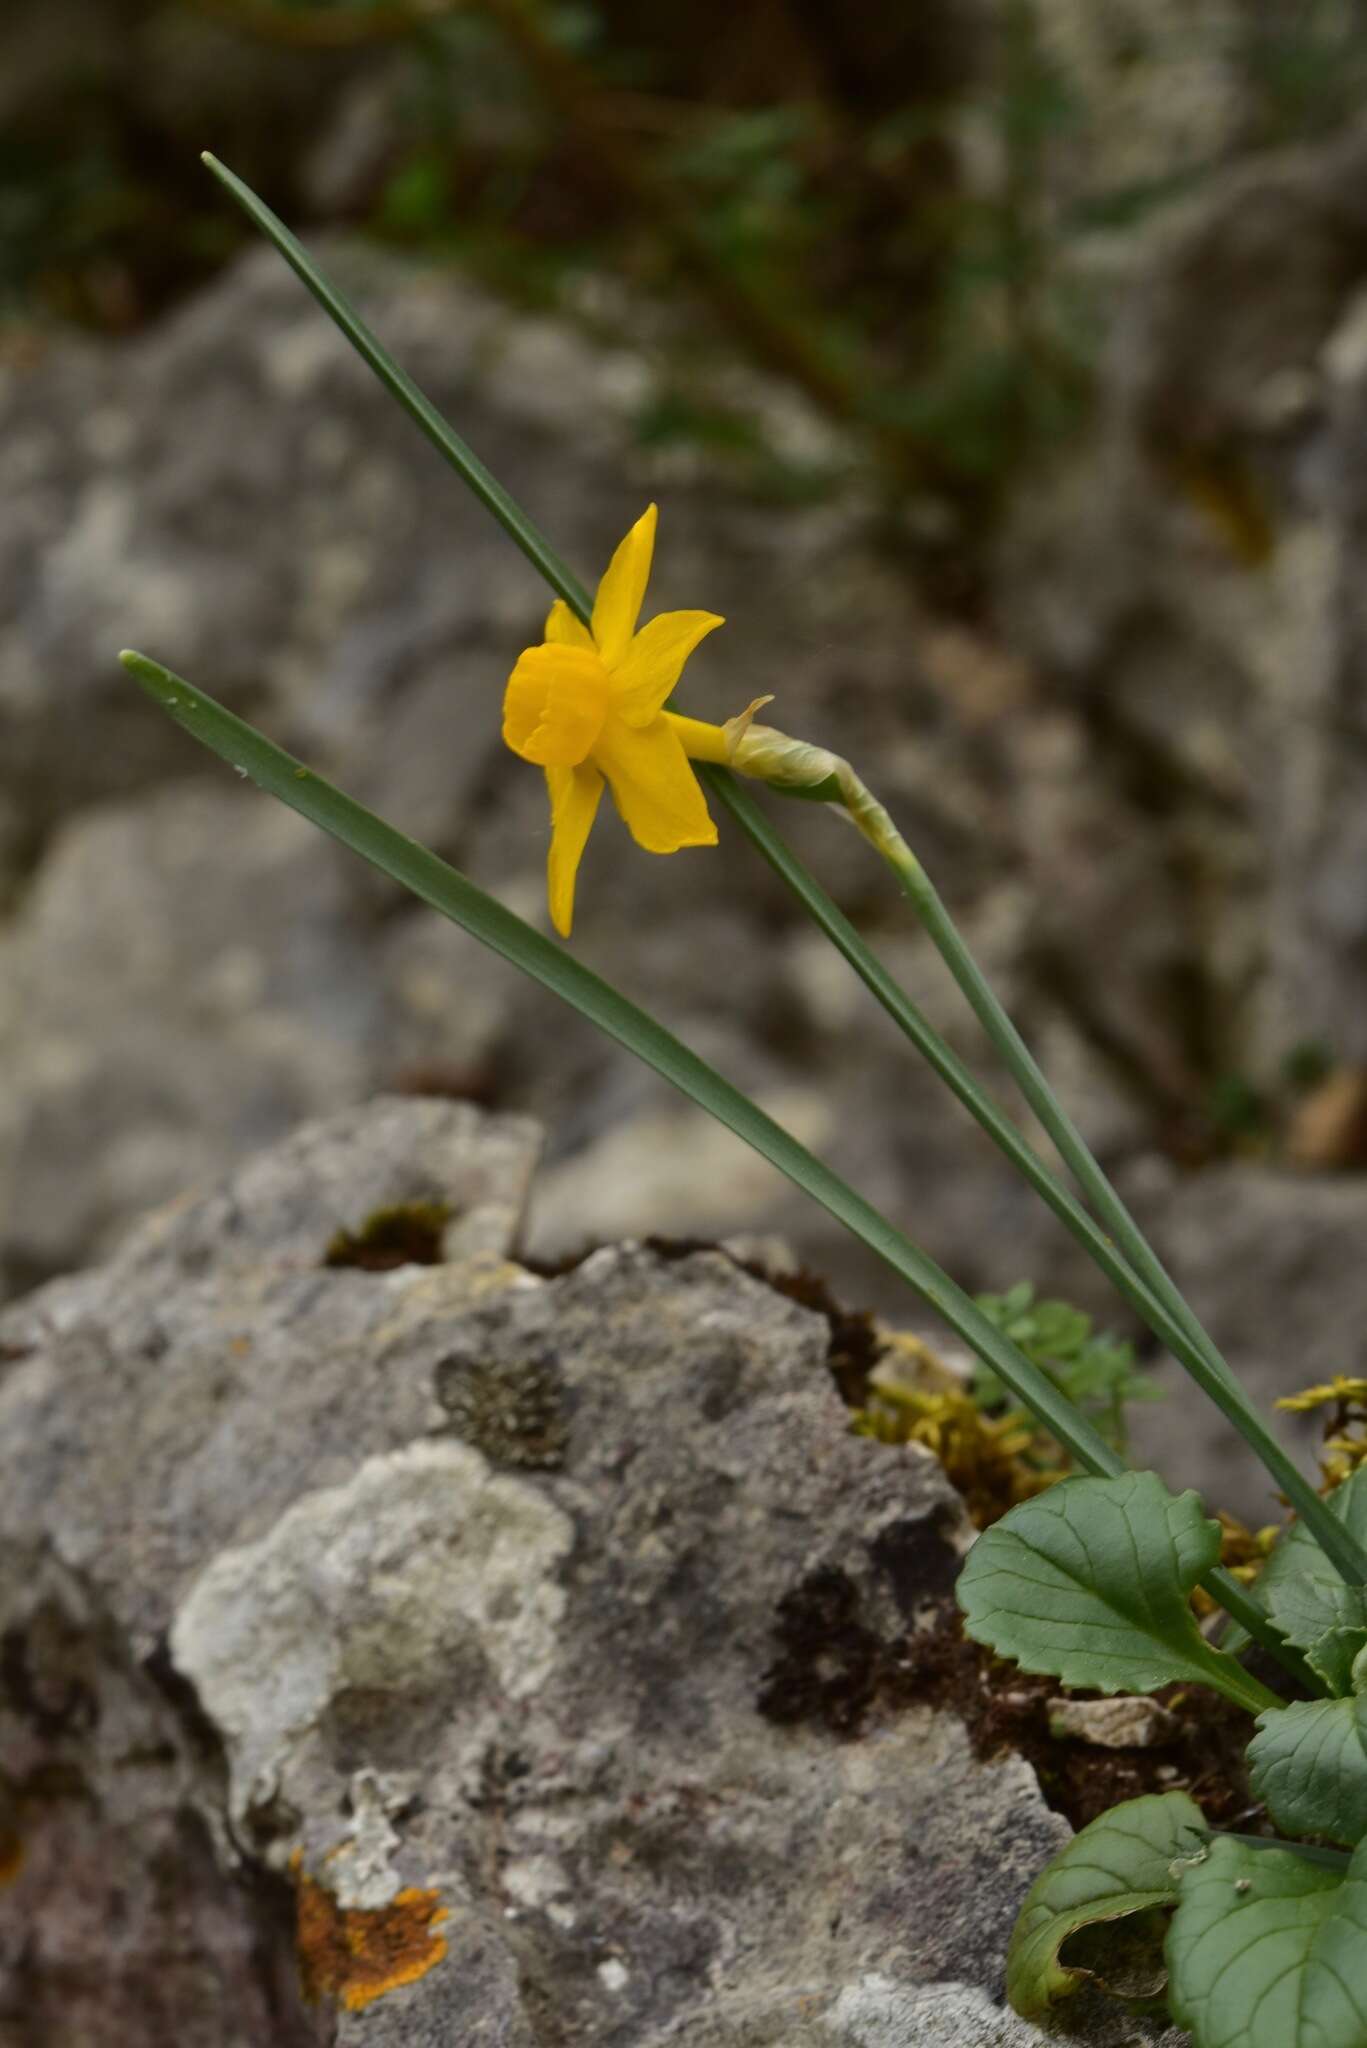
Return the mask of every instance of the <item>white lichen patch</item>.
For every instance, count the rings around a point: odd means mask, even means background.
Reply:
[[[349,1795],[351,1826],[349,1836],[328,1861],[328,1886],[339,1908],[372,1911],[390,1905],[402,1887],[402,1880],[390,1862],[401,1841],[392,1819],[413,1801],[414,1782],[410,1774],[381,1773],[367,1768],[353,1774]]]
[[[530,1855],[510,1861],[503,1866],[501,1873],[502,1888],[513,1903],[529,1909],[544,1910],[554,1901],[564,1897],[570,1890],[569,1879],[563,1867],[552,1858],[544,1855]]]
[[[231,1807],[240,1817],[265,1785],[288,1796],[289,1762],[339,1696],[437,1692],[474,1661],[509,1701],[536,1692],[552,1668],[565,1597],[555,1575],[574,1538],[570,1519],[531,1482],[495,1473],[480,1453],[459,1442],[422,1442],[367,1460],[345,1484],[307,1495],[292,1506],[262,1540],[222,1553],[202,1572],[176,1616],[171,1633],[171,1654],[223,1736],[231,1764]]]

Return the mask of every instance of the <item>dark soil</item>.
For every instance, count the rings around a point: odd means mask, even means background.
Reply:
[[[964,1637],[959,1611],[947,1601],[931,1626],[907,1639],[891,1682],[902,1699],[953,1710],[966,1723],[976,1754],[985,1758],[1015,1751],[1034,1767],[1047,1803],[1079,1830],[1113,1805],[1146,1794],[1180,1790],[1190,1793],[1212,1824],[1258,1833],[1263,1809],[1250,1798],[1244,1752],[1252,1733],[1251,1717],[1209,1689],[1174,1685],[1154,1695],[1181,1724],[1170,1743],[1145,1749],[1109,1749],[1050,1734],[1050,1704],[1066,1696],[1054,1679],[1026,1674]]]

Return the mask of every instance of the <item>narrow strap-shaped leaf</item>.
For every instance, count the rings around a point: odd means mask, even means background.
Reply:
[[[1176,1681],[1213,1686],[1253,1713],[1278,1704],[1274,1696],[1232,1659],[1204,1641],[1190,1606],[1190,1592],[1219,1557],[1220,1525],[1206,1517],[1194,1491],[1172,1496],[1154,1473],[1128,1473],[1110,1478],[1072,1478],[1017,1506],[976,1540],[961,1572],[957,1591],[967,1634],[1030,1671],[1052,1674],[1069,1687],[1148,1693]]]
[[[284,223],[242,180],[207,151],[201,160],[275,247],[385,387],[501,525],[555,591],[562,597],[586,624],[591,610],[588,594],[519,506],[387,351],[343,295],[330,283]]]
[[[544,536],[378,340],[353,307],[320,270],[283,222],[242,180],[206,152],[207,167],[275,247],[391,394],[578,618],[587,624],[592,613],[589,595]],[[1218,1568],[1209,1575],[1207,1588],[1249,1637],[1256,1639],[1301,1682],[1315,1688],[1316,1678],[1282,1645],[1258,1606],[1229,1574]],[[780,840],[749,796],[724,769],[704,769],[705,776],[767,858],[778,848],[784,854],[787,880],[800,873],[814,893],[817,887]],[[943,1051],[968,1082],[960,1097],[1019,1166],[1017,1136],[1000,1112],[982,1117],[980,1107],[988,1101],[946,1047]],[[1048,1176],[1057,1193],[1050,1204],[1095,1256],[1097,1237],[1083,1210],[1054,1177]],[[1127,1286],[1103,1259],[1101,1263],[1143,1316],[1149,1317],[1145,1290],[1135,1278]],[[881,1002],[886,993],[865,971],[872,957],[864,948],[861,956],[847,955]],[[879,968],[883,984],[894,986]]]
[[[1293,1854],[1335,1872],[1340,1876],[1346,1875],[1352,1863],[1352,1857],[1348,1852],[1302,1842],[1281,1842],[1276,1837],[1249,1835],[1222,1829],[1213,1832],[1221,1838],[1239,1842],[1256,1852],[1274,1850]]]
[[[858,973],[878,1001],[1008,1157],[1118,1286],[1122,1269],[1127,1276],[1124,1294],[1143,1315],[1157,1305],[1080,1203],[1043,1162],[872,955],[733,775],[715,766],[700,764],[699,772],[764,856]],[[343,294],[327,278],[283,221],[237,176],[208,152],[203,162],[273,245],[389,392],[582,622],[591,617],[590,597],[548,541],[387,350]]]
[[[1144,1286],[1155,1296],[1184,1340],[1173,1351],[1185,1369],[1238,1430],[1319,1541],[1340,1576],[1352,1584],[1367,1581],[1367,1550],[1352,1531],[1333,1520],[1304,1472],[1275,1437],[1240,1382],[1190,1308],[1063,1107],[978,964],[935,887],[914,854],[904,845],[886,855],[919,919],[1029,1105]]]
[[[1114,1451],[1043,1373],[997,1330],[962,1289],[872,1206],[750,1100],[649,1015],[450,866],[314,773],[213,700],[147,657],[129,651],[120,658],[149,696],[192,736],[271,794],[342,842],[564,1000],[748,1143],[897,1271],[1089,1471],[1106,1473],[1122,1469]]]

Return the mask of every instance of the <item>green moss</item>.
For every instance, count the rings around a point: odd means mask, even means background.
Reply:
[[[450,1205],[438,1199],[418,1199],[375,1210],[355,1232],[343,1227],[336,1232],[327,1248],[323,1263],[328,1268],[355,1267],[373,1271],[391,1270],[406,1264],[441,1264],[443,1232],[453,1213]]]

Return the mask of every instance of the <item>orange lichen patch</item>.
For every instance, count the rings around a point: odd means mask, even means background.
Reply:
[[[23,1862],[23,1845],[17,1835],[0,1832],[0,1888],[10,1884],[18,1875]]]
[[[376,1909],[342,1908],[329,1891],[303,1870],[297,1852],[293,1861],[297,1890],[297,1946],[304,1996],[312,2003],[329,1996],[353,2012],[398,1988],[419,1981],[447,1955],[447,1941],[432,1930],[449,1916],[437,1891],[406,1887],[387,1905]]]

